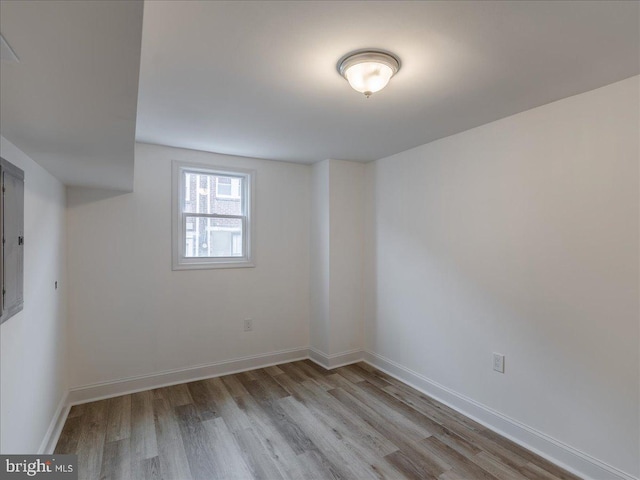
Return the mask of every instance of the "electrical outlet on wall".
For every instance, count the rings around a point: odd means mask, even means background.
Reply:
[[[249,318],[244,320],[244,330],[245,332],[252,331],[253,329],[253,320]]]
[[[504,373],[504,368],[505,356],[501,354],[493,352],[493,370],[500,373]]]

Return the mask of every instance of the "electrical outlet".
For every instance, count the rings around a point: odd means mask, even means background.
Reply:
[[[500,373],[504,373],[504,370],[505,356],[501,354],[493,352],[493,370]]]
[[[244,330],[245,332],[252,331],[253,329],[253,320],[249,318],[244,320]]]

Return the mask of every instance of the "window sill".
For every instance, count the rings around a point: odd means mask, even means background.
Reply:
[[[218,269],[247,268],[255,268],[255,262],[244,259],[243,260],[233,261],[204,262],[190,263],[175,263],[171,266],[173,271],[186,270],[195,270]]]

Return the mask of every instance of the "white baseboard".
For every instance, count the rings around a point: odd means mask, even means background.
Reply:
[[[68,414],[70,409],[68,398],[68,393],[62,396],[62,398],[56,409],[46,433],[37,452],[40,454],[52,454],[58,441]]]
[[[283,363],[309,358],[308,348],[304,347],[245,357],[187,368],[171,370],[152,374],[133,377],[117,380],[92,384],[70,389],[68,403],[74,405],[167,386],[226,375]]]
[[[313,348],[309,348],[308,358],[319,365],[328,370],[358,362],[363,360],[363,350],[353,350],[336,354],[328,355],[321,352]]]
[[[371,352],[365,352],[363,356],[365,362],[437,400],[492,430],[557,465],[588,480],[638,480],[638,478],[620,470],[518,421],[510,418],[494,410],[429,379],[414,371],[378,354]]]

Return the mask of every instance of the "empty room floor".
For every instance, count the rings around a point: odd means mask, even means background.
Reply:
[[[80,479],[155,479],[176,480],[235,479],[366,479],[370,478],[458,480],[462,479],[549,480],[578,478],[425,395],[365,363],[356,364],[328,371],[307,360],[131,394],[72,407],[55,450],[55,454],[78,454]]]

